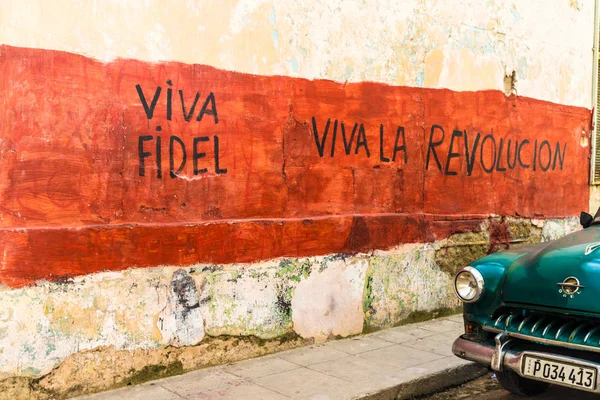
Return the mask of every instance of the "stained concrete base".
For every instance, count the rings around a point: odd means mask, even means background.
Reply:
[[[179,376],[155,381],[134,387],[121,389],[79,398],[88,400],[137,399],[149,400],[202,399],[257,399],[272,400],[295,399],[400,399],[429,393],[476,378],[485,372],[485,368],[457,358],[451,352],[451,343],[463,330],[461,314],[449,317],[390,329],[371,334],[283,352],[227,365],[195,371]]]

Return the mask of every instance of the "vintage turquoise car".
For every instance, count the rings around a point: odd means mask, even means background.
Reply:
[[[583,229],[555,241],[499,252],[480,259],[459,271],[454,280],[456,294],[464,303],[465,333],[453,343],[453,353],[459,357],[489,366],[495,373],[500,384],[506,389],[518,395],[529,396],[545,391],[551,383],[600,394],[599,376],[600,368],[600,221],[600,210],[595,219],[583,212],[581,222]]]

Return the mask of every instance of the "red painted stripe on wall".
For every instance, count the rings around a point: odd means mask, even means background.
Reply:
[[[587,208],[589,190],[587,185],[589,147],[582,145],[589,136],[590,110],[519,97],[507,98],[498,91],[468,92],[400,87],[368,82],[351,84],[282,77],[263,77],[171,62],[157,64],[121,59],[107,64],[83,56],[54,51],[0,46],[0,161],[0,224],[3,253],[0,281],[16,287],[40,279],[163,264],[251,261],[276,257],[359,251],[443,237],[453,231],[427,221],[426,214],[453,216],[498,214],[541,218],[572,216]],[[356,221],[366,221],[363,233],[356,233]]]
[[[69,277],[101,271],[160,265],[191,265],[199,262],[214,263],[249,262],[287,256],[304,256],[364,252],[393,246],[400,241],[407,243],[431,241],[453,233],[480,229],[481,220],[437,221],[422,216],[392,215],[376,215],[372,216],[349,216],[302,219],[247,221],[232,223],[196,224],[157,224],[137,226],[101,226],[69,228],[36,228],[0,231],[0,242],[4,243],[4,248],[1,281],[13,287],[24,286],[40,279],[63,280]]]

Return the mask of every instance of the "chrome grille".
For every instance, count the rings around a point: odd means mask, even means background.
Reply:
[[[484,324],[483,329],[489,332],[506,332],[512,337],[544,344],[548,344],[577,349],[600,352],[600,320],[576,318],[568,316],[531,313],[523,310],[507,310]]]

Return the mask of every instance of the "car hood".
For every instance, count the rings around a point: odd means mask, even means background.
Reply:
[[[507,268],[502,286],[502,300],[507,303],[521,303],[577,311],[600,313],[600,255],[600,226],[596,225],[583,230],[579,231],[554,241],[538,245],[529,252],[517,259]],[[570,277],[575,277],[584,288],[580,289],[574,294],[570,295],[563,292],[558,284]]]

